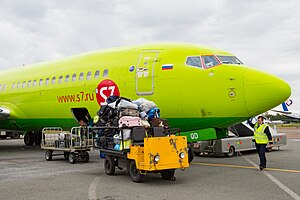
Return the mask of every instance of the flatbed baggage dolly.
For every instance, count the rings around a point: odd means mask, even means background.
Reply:
[[[105,154],[104,168],[107,175],[114,175],[116,167],[121,170],[126,168],[133,182],[141,182],[147,173],[160,173],[163,179],[171,180],[175,180],[174,174],[176,169],[184,169],[189,167],[187,140],[186,136],[180,136],[180,129],[165,129],[162,127],[154,127],[146,128],[143,126],[137,126],[133,127],[94,127],[93,132],[102,131],[102,135],[98,143],[99,145],[100,153]]]
[[[93,134],[89,132],[87,128],[81,127],[74,127],[69,131],[65,131],[59,127],[45,127],[42,131],[42,138],[41,149],[46,150],[45,154],[45,158],[47,161],[51,161],[53,156],[63,155],[66,160],[73,164],[80,160],[84,162],[89,162],[89,156],[88,151],[90,151],[93,146]],[[62,152],[60,153],[54,153],[55,152]]]

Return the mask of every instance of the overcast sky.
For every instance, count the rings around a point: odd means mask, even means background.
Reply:
[[[188,0],[181,1],[167,0],[51,0],[0,0],[0,69],[12,68],[17,66],[55,59],[79,53],[118,46],[152,42],[176,41],[193,43],[210,46],[225,50],[235,54],[246,64],[276,75],[287,81],[292,87],[292,98],[295,102],[290,108],[300,111],[300,14],[300,1],[294,0]]]

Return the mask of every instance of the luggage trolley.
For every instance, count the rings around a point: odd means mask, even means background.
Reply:
[[[88,151],[90,151],[93,146],[93,134],[88,131],[88,128],[80,127],[74,127],[69,131],[65,131],[60,127],[45,127],[42,131],[42,138],[41,149],[46,150],[45,154],[45,158],[47,161],[51,161],[53,156],[64,155],[64,158],[73,164],[80,160],[84,162],[89,162],[89,156]],[[63,152],[54,154],[54,151]]]
[[[174,174],[176,169],[184,169],[189,167],[187,141],[186,136],[174,135],[181,131],[178,129],[165,129],[162,127],[154,127],[146,128],[143,126],[137,126],[133,127],[94,127],[93,132],[102,131],[101,136],[95,144],[99,146],[94,146],[99,148],[101,153],[105,154],[104,168],[107,175],[114,175],[116,167],[121,170],[125,168],[128,172],[133,182],[141,182],[147,173],[160,173],[163,179],[175,180]],[[129,139],[125,132],[130,128],[130,135]],[[118,138],[114,137],[116,134],[120,134]],[[116,148],[118,144],[120,145]]]

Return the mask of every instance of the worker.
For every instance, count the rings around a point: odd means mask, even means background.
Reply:
[[[249,125],[254,129],[254,135],[253,142],[255,142],[256,149],[260,159],[259,170],[262,170],[267,167],[266,166],[267,162],[265,154],[266,150],[266,147],[268,143],[272,146],[272,136],[270,132],[269,127],[268,125],[264,123],[264,119],[263,116],[259,116],[258,119],[258,120],[254,125],[249,119],[248,121]]]
[[[80,139],[81,142],[80,145],[81,146],[85,145],[85,141],[84,141],[86,138],[86,133],[87,135],[86,131],[87,127],[85,121],[81,119],[82,120],[79,120],[80,129],[79,127],[78,131],[78,135]]]

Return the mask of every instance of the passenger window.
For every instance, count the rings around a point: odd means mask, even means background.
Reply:
[[[43,79],[40,79],[39,82],[39,86],[42,86],[43,84]]]
[[[37,86],[36,85],[36,80],[34,80],[33,83],[33,87]]]
[[[15,83],[12,84],[12,88],[14,91],[15,87]]]
[[[31,80],[28,81],[28,87],[27,85],[28,89],[31,85]]]
[[[25,80],[22,84],[22,88],[25,88],[26,86],[26,82]]]
[[[71,75],[66,75],[65,80],[65,82],[69,82],[70,76]]]
[[[72,79],[73,82],[76,81],[76,74],[73,74]]]
[[[92,74],[90,70],[87,74],[86,79],[86,80],[90,80],[91,78],[91,74]]]
[[[108,69],[105,69],[103,72],[103,78],[109,77],[108,76]]]
[[[61,84],[63,79],[63,76],[60,76],[58,80],[58,84]]]
[[[19,81],[17,84],[17,89],[19,89],[21,84]]]
[[[186,61],[186,65],[191,66],[202,68],[200,58],[200,56],[190,56],[192,57],[188,57]]]
[[[51,84],[55,84],[56,81],[56,77],[53,77],[52,80]]]
[[[210,56],[202,56],[204,64],[206,68],[210,68],[216,66],[220,64],[216,58],[214,58],[216,57],[212,55]]]
[[[46,78],[45,83],[46,87],[49,83],[49,78]]]
[[[84,78],[84,73],[82,71],[79,76],[79,81],[82,81]]]
[[[94,77],[95,79],[99,78],[100,72],[101,71],[97,70],[96,69]]]

